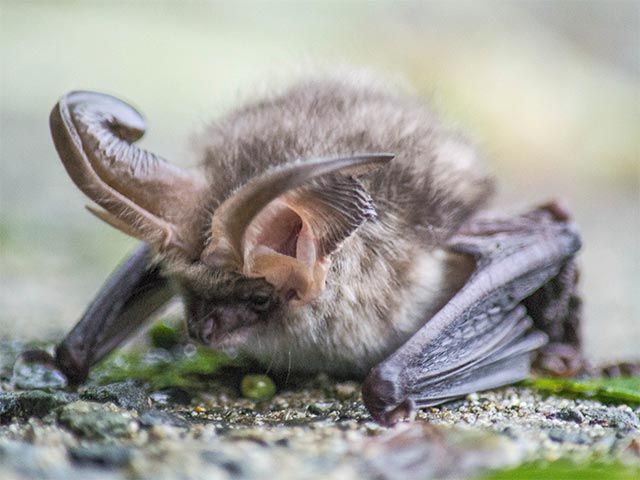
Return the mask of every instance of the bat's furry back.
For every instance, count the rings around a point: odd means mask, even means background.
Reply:
[[[203,165],[210,187],[205,209],[210,213],[249,179],[273,166],[294,160],[371,152],[391,152],[396,156],[389,165],[363,178],[362,182],[373,199],[378,216],[366,222],[335,252],[324,292],[314,302],[303,307],[285,309],[280,318],[257,330],[239,349],[274,369],[305,371],[326,370],[339,374],[363,374],[397,348],[441,307],[463,283],[472,268],[468,261],[441,250],[442,242],[486,202],[492,191],[492,182],[485,172],[472,145],[458,133],[444,127],[426,103],[371,81],[342,76],[302,81],[278,94],[235,110],[209,127],[201,138]],[[222,296],[234,284],[221,274],[215,282]],[[184,278],[190,274],[175,266],[169,268]],[[204,237],[208,232],[206,222],[200,225]]]
[[[211,125],[201,137],[203,164],[210,178],[212,203],[220,203],[250,178],[270,167],[297,159],[305,159],[366,152],[390,152],[396,155],[392,164],[365,179],[367,189],[377,203],[380,219],[388,217],[401,234],[431,235],[448,233],[486,201],[492,191],[492,180],[488,177],[474,148],[468,140],[458,132],[445,127],[424,101],[395,90],[369,77],[355,75],[340,78],[330,77],[302,81],[278,94],[244,106]]]

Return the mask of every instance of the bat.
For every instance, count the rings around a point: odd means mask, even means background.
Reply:
[[[87,208],[100,219],[143,243],[111,276],[76,325],[56,349],[54,362],[73,384],[84,382],[91,368],[139,328],[174,295],[182,296],[190,336],[210,347],[247,356],[272,371],[317,372],[363,378],[363,400],[375,420],[389,425],[425,406],[436,405],[467,394],[526,379],[536,354],[543,365],[562,374],[573,370],[580,354],[576,256],[581,239],[565,207],[554,201],[518,216],[495,215],[486,209],[495,185],[474,147],[463,135],[444,126],[425,102],[376,82],[353,78],[320,77],[304,80],[278,93],[240,107],[205,128],[199,145],[201,162],[196,169],[183,169],[135,145],[147,128],[141,115],[129,104],[105,94],[77,90],[63,96],[50,113],[50,128],[57,153],[73,182],[95,205]]]

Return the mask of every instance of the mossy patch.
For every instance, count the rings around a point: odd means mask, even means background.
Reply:
[[[481,479],[486,480],[511,480],[515,479],[522,480],[599,480],[603,479],[612,480],[634,480],[640,478],[640,468],[618,462],[592,461],[594,462],[576,463],[565,459],[552,462],[539,462],[527,463],[511,469],[495,471]]]
[[[205,389],[214,374],[224,367],[238,365],[238,361],[229,357],[225,354],[202,347],[194,347],[189,345],[169,351],[162,349],[140,350],[117,354],[99,365],[92,373],[92,380],[101,385],[130,380],[134,380],[154,390],[158,390],[171,387],[177,387],[192,390]]]
[[[214,351],[206,347],[192,345],[181,330],[165,319],[154,324],[147,332],[148,346],[141,345],[129,351],[119,351],[95,367],[91,373],[91,383],[105,385],[120,382],[133,381],[152,390],[160,390],[174,387],[194,391],[207,389],[223,367],[242,366],[242,360],[232,358],[223,353]]]
[[[604,403],[625,404],[635,406],[640,404],[640,377],[634,376],[630,377],[604,378],[597,378],[580,380],[546,377],[531,379],[523,382],[523,385],[533,388],[539,391],[576,398],[581,398],[594,399]]]
[[[178,330],[164,321],[161,321],[154,324],[149,330],[148,335],[152,346],[156,348],[161,348],[169,350],[177,346],[181,340],[181,336]]]

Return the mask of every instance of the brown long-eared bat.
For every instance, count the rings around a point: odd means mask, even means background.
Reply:
[[[435,405],[476,391],[512,383],[527,377],[536,350],[550,355],[549,363],[561,369],[569,361],[556,352],[578,352],[578,299],[575,293],[576,271],[573,259],[581,241],[565,209],[553,202],[516,217],[493,215],[484,210],[494,187],[473,146],[458,133],[444,127],[424,102],[370,81],[325,77],[300,82],[279,93],[239,108],[208,127],[203,136],[201,164],[197,170],[182,169],[134,145],[146,130],[142,117],[129,105],[109,95],[83,91],[68,92],[51,111],[50,124],[55,147],[71,179],[97,205],[90,212],[144,244],[111,275],[72,332],[57,346],[55,362],[72,382],[82,382],[95,364],[127,338],[176,294],[183,296],[189,335],[213,348],[240,353],[276,371],[319,372],[364,378],[363,400],[374,418],[387,425],[423,406]]]

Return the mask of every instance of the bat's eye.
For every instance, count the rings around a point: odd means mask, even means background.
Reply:
[[[249,301],[252,309],[256,311],[266,311],[271,306],[272,302],[272,298],[267,295],[255,295],[251,297],[250,296]]]

